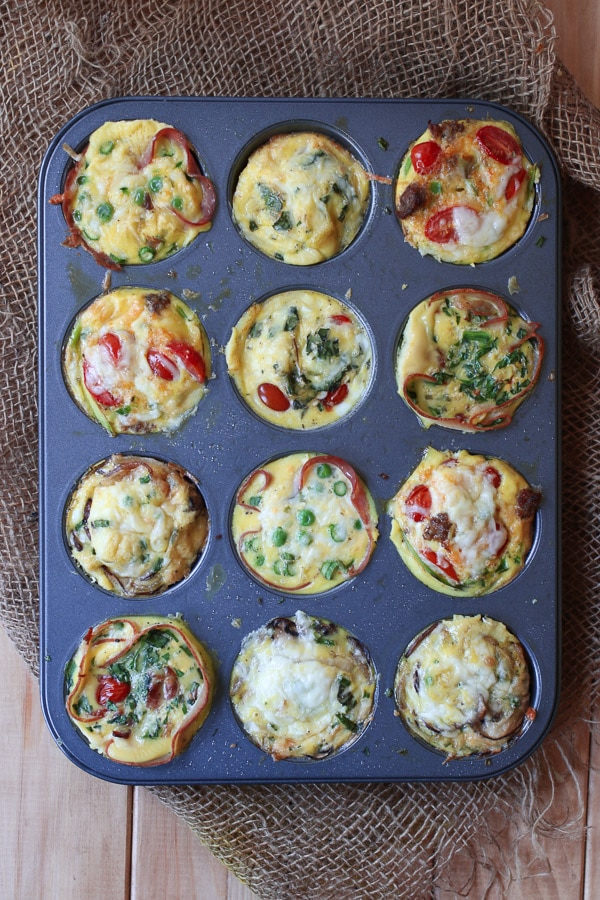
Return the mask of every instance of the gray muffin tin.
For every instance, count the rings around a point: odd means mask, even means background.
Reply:
[[[46,721],[57,743],[75,764],[99,778],[126,784],[417,781],[475,780],[500,774],[525,761],[546,735],[557,707],[560,663],[559,424],[560,180],[555,160],[543,138],[527,121],[495,103],[464,100],[241,99],[225,98],[134,97],[104,101],[74,116],[54,138],[42,163],[39,184],[39,373],[41,594],[41,698]],[[211,230],[169,259],[112,273],[112,287],[136,285],[173,291],[197,311],[213,344],[213,380],[195,415],[173,436],[109,436],[77,408],[64,385],[60,349],[74,315],[102,291],[105,272],[86,251],[61,246],[68,230],[60,207],[47,201],[61,190],[69,162],[63,142],[78,150],[104,121],[152,117],[182,130],[194,145],[203,168],[216,187],[218,204]],[[373,181],[371,206],[359,238],[337,258],[311,267],[290,266],[262,255],[243,240],[232,221],[230,202],[235,176],[248,151],[279,130],[319,129],[348,145],[372,172],[394,179],[403,155],[431,119],[489,118],[513,122],[529,158],[540,165],[541,176],[530,226],[520,241],[498,259],[475,266],[458,266],[423,257],[406,243],[394,211],[394,185]],[[64,668],[88,628],[116,615],[181,613],[215,659],[218,683],[211,713],[185,753],[166,765],[144,768],[113,763],[90,749],[65,713]],[[440,449],[464,449],[506,459],[543,492],[534,547],[523,573],[511,584],[483,598],[454,599],[425,587],[406,569],[391,541],[385,504],[418,463],[427,444]],[[354,633],[370,649],[380,678],[375,718],[352,748],[320,761],[273,761],[248,740],[233,717],[228,695],[229,675],[243,637],[275,616],[292,615],[298,609],[333,620]],[[437,290],[460,286],[495,290],[530,319],[540,322],[546,351],[539,382],[508,428],[492,433],[465,435],[435,426],[426,431],[396,393],[394,354],[405,317],[416,304]],[[320,596],[289,596],[259,587],[238,562],[229,535],[231,501],[243,477],[268,458],[306,449],[347,458],[365,481],[380,511],[378,544],[366,570],[346,585]],[[209,541],[201,561],[187,580],[155,598],[127,601],[93,586],[72,563],[63,536],[63,509],[74,483],[91,464],[116,452],[143,453],[180,463],[199,479],[212,522]],[[250,302],[293,287],[310,287],[349,302],[368,323],[374,344],[375,376],[367,400],[347,420],[310,433],[289,432],[260,421],[242,404],[227,373],[223,349],[237,320]],[[399,657],[412,638],[428,624],[455,613],[488,615],[505,623],[522,641],[530,660],[536,720],[507,749],[494,756],[451,761],[414,739],[397,716],[391,690]],[[518,293],[510,294],[509,279],[518,282]]]

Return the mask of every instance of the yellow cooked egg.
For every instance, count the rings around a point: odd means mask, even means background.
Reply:
[[[426,428],[434,424],[467,432],[494,430],[509,425],[515,411],[537,383],[543,356],[543,340],[536,332],[538,324],[525,320],[499,296],[486,291],[465,288],[438,292],[425,300],[412,310],[402,335],[396,361],[396,377],[399,393]]]
[[[230,695],[234,711],[244,731],[257,746],[276,760],[306,758],[321,759],[351,745],[364,731],[374,714],[377,676],[367,648],[345,629],[333,622],[298,611],[294,616],[274,619],[245,638],[232,670],[230,682]]]
[[[251,154],[236,184],[232,205],[233,218],[243,236],[255,247],[267,255],[293,265],[311,265],[334,257],[355,239],[366,213],[369,197],[369,179],[364,169],[348,150],[327,136],[309,131],[276,135]]]
[[[363,398],[368,388],[372,372],[372,346],[365,328],[355,314],[344,304],[334,298],[316,291],[293,290],[277,294],[260,303],[253,304],[243,315],[233,329],[226,350],[228,370],[241,396],[251,409],[269,422],[291,429],[309,429],[321,427],[348,415]]]
[[[535,517],[541,498],[541,491],[531,488],[523,476],[504,460],[461,451],[440,451],[428,447],[422,460],[389,503],[388,512],[392,519],[391,538],[405,564],[420,581],[439,592],[455,596],[477,596],[495,591],[512,581],[524,567],[533,542]]]
[[[119,269],[122,265],[144,264],[163,259],[189,244],[197,235],[210,228],[216,202],[213,184],[200,171],[189,141],[181,131],[161,122],[145,120],[107,122],[91,134],[89,142],[68,173],[63,193],[50,199],[52,203],[61,203],[70,232],[66,246],[84,246],[102,266]]]
[[[523,151],[519,137],[510,122],[466,119],[430,123],[427,129],[411,146],[401,164],[395,189],[396,211],[407,242],[424,254],[429,254],[442,261],[465,264],[479,263],[496,257],[514,244],[523,234],[530,219],[534,197],[534,186],[539,176],[537,168],[529,162]]]
[[[63,370],[71,395],[85,413],[104,427],[110,434],[168,432],[175,430],[194,412],[205,393],[210,374],[211,358],[207,335],[196,314],[182,301],[168,291],[134,287],[121,287],[100,296],[77,316],[64,348]]]
[[[213,667],[208,653],[183,620],[177,617],[161,617],[152,615],[110,619],[88,630],[66,669],[66,709],[71,721],[94,750],[112,760],[127,765],[150,766],[168,763],[185,749],[208,715],[214,691]]]
[[[399,713],[409,731],[435,749],[444,752],[449,759],[466,756],[496,753],[504,749],[536,714],[530,707],[530,675],[523,649],[518,639],[500,622],[480,615],[470,616],[455,615],[426,629],[412,641],[400,660],[395,677],[394,694]]]
[[[65,520],[66,539],[73,559],[88,577],[102,588],[125,597],[140,597],[157,595],[187,577],[205,546],[208,534],[208,515],[203,497],[190,475],[178,465],[149,457],[116,454],[93,465],[78,482],[68,502]]]
[[[274,590],[298,593],[323,593],[355,576],[365,568],[374,550],[378,535],[376,510],[369,492],[353,468],[339,457],[304,451],[285,456],[266,463],[248,476],[238,490],[231,523],[233,541],[242,564],[261,582]]]

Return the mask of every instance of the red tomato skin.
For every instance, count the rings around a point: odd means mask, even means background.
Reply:
[[[275,385],[271,383],[261,383],[257,389],[258,396],[262,403],[270,409],[277,412],[284,412],[288,410],[290,406],[290,402],[283,392]]]
[[[416,522],[421,522],[427,518],[425,510],[430,510],[432,501],[430,489],[425,485],[417,485],[410,492],[405,502],[406,507],[418,507],[414,509],[409,509],[409,515],[412,520]]]
[[[517,194],[520,189],[522,184],[526,177],[526,170],[521,169],[510,177],[505,190],[505,199],[508,203]]]
[[[111,676],[101,676],[96,693],[96,700],[102,706],[106,707],[109,702],[118,703],[124,700],[130,693],[131,687],[128,682],[121,682]]]
[[[497,469],[491,466],[485,467],[484,473],[490,480],[494,488],[497,489],[499,488],[502,479],[500,474]]]
[[[351,324],[352,320],[350,317],[344,314],[335,314],[330,316],[331,321],[339,325],[347,324]]]
[[[423,551],[423,555],[426,560],[431,563],[443,572],[451,580],[458,583],[459,578],[452,564],[445,558],[440,559],[435,551],[427,549]]]
[[[443,244],[456,241],[458,236],[455,228],[452,215],[454,207],[447,207],[433,214],[428,220],[425,226],[425,237],[432,242]]]
[[[101,386],[98,374],[84,356],[83,361],[83,378],[86,389],[96,402],[107,407],[115,407],[120,405],[121,401]]]
[[[328,392],[326,396],[322,401],[323,405],[326,409],[331,409],[335,406],[338,405],[344,401],[348,395],[349,389],[347,384],[343,383],[336,388]]]
[[[158,350],[150,348],[146,354],[146,358],[152,372],[156,376],[168,381],[172,381],[176,378],[177,367],[170,358]]]
[[[507,165],[513,162],[517,156],[520,160],[521,154],[521,149],[518,143],[513,136],[503,129],[493,125],[486,125],[479,129],[476,136],[477,141],[485,153],[493,159],[502,164]]]
[[[168,343],[167,348],[170,351],[180,360],[184,367],[192,377],[200,383],[206,382],[206,367],[203,359],[199,352],[192,346],[182,341],[173,340]]]
[[[425,174],[431,172],[438,162],[441,152],[441,147],[434,141],[424,141],[414,145],[411,150],[411,159],[414,170],[419,174]]]
[[[112,364],[116,366],[120,359],[122,347],[122,343],[119,336],[111,332],[107,332],[100,336],[98,343],[105,351]]]

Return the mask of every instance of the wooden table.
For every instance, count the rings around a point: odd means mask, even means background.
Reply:
[[[0,626],[0,758],[2,762],[2,824],[0,828],[0,900],[101,900],[153,900],[157,898],[201,900],[251,900],[255,895],[245,887],[201,845],[189,829],[146,790],[109,784],[89,776],[67,761],[54,744],[42,720],[37,685]],[[593,900],[600,895],[600,839],[594,839],[594,826],[600,830],[600,774],[587,769],[589,739],[582,729],[582,764],[576,778],[587,808],[588,838],[548,841],[544,847],[551,861],[551,870],[527,881],[527,889],[517,884],[506,895],[514,900],[548,898]],[[600,39],[600,4],[595,0],[546,0],[546,5],[554,11],[559,40],[557,51],[588,97],[600,107],[600,56],[595,45]],[[483,896],[483,886],[472,889],[470,897]],[[451,896],[434,888],[436,900]],[[15,710],[21,711],[21,718],[15,721]],[[101,892],[97,874],[101,873]]]

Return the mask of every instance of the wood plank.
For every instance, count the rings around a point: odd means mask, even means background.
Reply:
[[[168,897],[172,898],[201,897],[205,900],[253,900],[256,896],[204,847],[188,826],[147,790],[136,787],[133,808],[134,820],[132,838],[132,883],[131,900],[146,900],[150,897]]]
[[[561,60],[570,71],[585,94],[596,106],[600,107],[600,56],[597,52],[597,46],[600,35],[600,4],[594,0],[543,0],[543,4],[552,11],[558,37],[556,51]]]
[[[0,897],[13,900],[30,900],[34,898],[59,898],[63,900],[98,900],[102,897],[127,900],[129,893],[129,830],[131,789],[107,783],[91,777],[69,761],[55,744],[44,722],[40,706],[37,681],[30,675],[4,629],[0,625],[0,758],[2,762],[2,826],[0,830]],[[101,889],[98,880],[98,873],[102,873]]]

